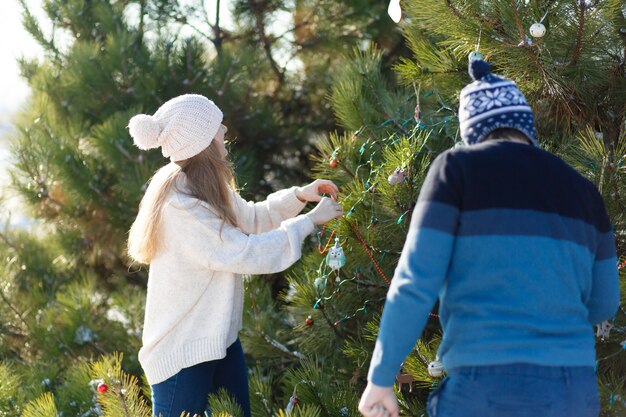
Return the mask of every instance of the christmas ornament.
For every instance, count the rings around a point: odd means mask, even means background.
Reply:
[[[341,268],[346,265],[346,258],[344,252],[339,243],[339,238],[335,238],[335,245],[329,249],[329,251],[326,260],[329,267],[337,272]]]
[[[615,326],[607,320],[603,322],[596,325],[597,329],[596,333],[596,337],[599,337],[604,340],[605,339],[609,337],[611,329]]]
[[[83,325],[81,325],[76,331],[74,340],[76,344],[81,345],[83,345],[91,342],[94,340],[94,336],[93,331],[89,328]]]
[[[285,410],[288,415],[292,412],[295,407],[299,402],[299,401],[296,395],[295,394],[291,396],[288,404]]]
[[[402,17],[402,11],[400,5],[400,0],[391,0],[388,6],[388,13],[391,18],[395,23],[399,23]]]
[[[405,177],[405,172],[404,170],[400,168],[396,168],[394,172],[388,177],[388,181],[390,185],[394,186],[403,182]]]
[[[103,394],[107,392],[108,391],[108,387],[105,382],[100,382],[97,387],[97,392],[101,394]]]
[[[415,123],[420,123],[421,121],[421,113],[419,104],[417,105],[416,105],[414,113],[414,120],[417,122]]]
[[[312,326],[314,323],[314,321],[310,315],[306,318],[305,324],[307,325],[305,326]]]
[[[326,279],[324,278],[319,277],[315,279],[314,284],[318,292],[322,292],[326,287]]]
[[[470,62],[472,62],[476,60],[482,60],[484,59],[483,55],[480,52],[476,51],[472,51],[468,56],[469,63]]]
[[[337,167],[338,163],[338,161],[336,157],[331,157],[329,164],[329,166],[333,168]]]
[[[530,35],[536,38],[540,38],[544,36],[546,32],[546,30],[545,26],[541,23],[534,23],[530,28]]]
[[[437,359],[436,360],[429,363],[428,368],[428,372],[430,376],[435,377],[439,377],[443,374],[444,370],[443,364]]]
[[[342,417],[348,417],[349,415],[349,410],[348,408],[344,406],[339,410]]]
[[[409,392],[412,392],[412,384],[414,380],[413,376],[409,374],[403,374],[399,373],[396,378],[398,385],[398,389],[399,393],[401,391],[404,384],[408,384],[409,386]]]

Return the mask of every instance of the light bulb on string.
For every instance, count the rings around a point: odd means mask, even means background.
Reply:
[[[387,11],[392,20],[396,23],[399,23],[402,18],[402,12],[400,4],[400,0],[390,0]]]

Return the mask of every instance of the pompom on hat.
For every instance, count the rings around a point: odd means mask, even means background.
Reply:
[[[511,128],[519,131],[526,135],[535,146],[539,146],[534,126],[534,115],[524,96],[513,81],[492,74],[490,64],[481,59],[469,59],[468,72],[474,81],[465,87],[460,94],[459,118],[461,137],[467,145],[481,142],[491,132],[500,128]]]
[[[161,147],[163,157],[168,157],[173,161],[180,161],[193,157],[208,147],[219,130],[223,117],[223,113],[212,101],[201,95],[187,94],[173,98],[162,105],[154,115],[139,114],[131,118],[128,126],[130,134],[136,146],[144,150]]]

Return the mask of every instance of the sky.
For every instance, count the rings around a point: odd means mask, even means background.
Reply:
[[[11,129],[11,119],[14,113],[24,105],[28,97],[30,90],[27,84],[19,75],[19,70],[16,59],[20,57],[34,58],[42,56],[42,50],[23,28],[21,22],[21,9],[17,0],[2,0],[2,11],[0,15],[0,196],[2,196],[0,215],[3,223],[9,219],[9,225],[16,227],[27,227],[31,222],[25,215],[17,198],[5,187],[9,180],[6,170],[9,163],[10,155],[6,138]],[[41,0],[26,0],[36,15],[41,13]]]
[[[2,11],[0,15],[0,125],[5,125],[9,122],[11,115],[23,105],[29,93],[29,89],[24,80],[19,77],[19,71],[16,59],[22,56],[30,58],[41,56],[42,52],[36,43],[23,28],[21,22],[21,8],[16,0],[2,0]],[[40,14],[41,0],[26,0],[36,13]]]

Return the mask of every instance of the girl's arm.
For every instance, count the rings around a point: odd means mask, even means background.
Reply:
[[[298,199],[296,195],[296,186],[270,194],[265,201],[256,203],[246,201],[236,192],[232,192],[232,198],[233,206],[237,214],[238,225],[244,233],[251,234],[260,234],[275,229],[280,226],[283,221],[298,215],[302,210],[306,203]]]
[[[163,216],[163,236],[167,246],[166,250],[173,252],[180,260],[187,259],[203,264],[207,269],[242,274],[265,274],[283,271],[297,261],[301,256],[301,247],[304,240],[314,229],[314,224],[308,215],[302,215],[283,221],[272,231],[256,234],[247,234],[238,228],[226,223],[203,203],[199,203],[180,208],[170,205],[166,206]]]

